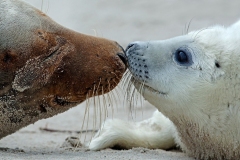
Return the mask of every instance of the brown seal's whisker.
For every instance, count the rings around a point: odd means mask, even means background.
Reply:
[[[108,98],[109,103],[110,101],[110,105],[112,113],[112,117],[113,119],[114,111],[114,106],[113,102],[111,98],[111,92],[110,83],[108,80],[108,93],[106,95]]]
[[[108,93],[106,94],[108,97],[109,103],[110,101],[111,106],[113,106],[113,101],[111,99],[110,95],[109,95],[111,91],[111,85],[109,81],[110,80],[107,80],[108,84]]]
[[[55,129],[44,127],[40,127],[39,130],[48,132],[52,132],[67,133],[75,133],[79,134],[84,133],[94,132],[94,133],[98,131],[99,130],[94,129],[82,130],[61,130]]]
[[[93,121],[93,125],[92,123],[93,127],[94,131],[96,128],[96,123],[97,117],[96,110],[97,106],[96,108],[95,94],[97,91],[95,91],[95,89],[96,85],[94,83],[93,92],[93,96],[92,94],[94,104],[93,111],[94,109],[93,114],[93,118],[94,116]],[[92,132],[91,136],[91,140],[92,139],[94,132]]]
[[[114,77],[118,80],[120,80],[122,79],[118,77],[116,73],[112,72],[109,73],[116,75],[115,76],[117,77]]]
[[[43,5],[43,0],[41,2],[41,6],[40,10],[42,11]]]
[[[98,109],[99,109],[99,113],[100,117],[99,115],[100,123],[99,125],[101,125],[102,121],[102,115],[101,106],[101,102],[98,92],[99,92],[99,88],[101,83],[101,79],[102,80],[100,76],[99,81],[96,91],[97,89],[96,94],[97,92],[98,104],[97,110]]]
[[[108,116],[107,103],[106,99],[104,94],[102,94],[103,99],[104,113],[104,122]],[[104,90],[102,86],[102,88],[102,93]]]
[[[86,105],[86,110],[84,110],[88,112],[84,112],[87,114],[87,119],[86,130],[88,128],[89,120],[89,106],[90,108],[89,100],[87,100],[88,103]],[[86,142],[86,133],[84,137],[84,142]],[[84,116],[85,118],[85,115]]]
[[[88,108],[89,100],[89,92],[87,92],[86,97],[86,106],[85,110],[82,124],[81,129],[80,131],[83,131],[84,129],[85,121]],[[79,139],[81,139],[84,132],[80,132],[79,136]],[[77,144],[77,146],[78,146],[78,145]]]

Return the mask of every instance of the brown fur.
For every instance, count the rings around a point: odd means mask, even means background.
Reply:
[[[101,38],[84,35],[60,26],[40,11],[18,0],[0,0],[0,17],[5,17],[0,20],[0,138],[12,133],[19,129],[40,119],[49,117],[65,111],[74,106],[82,102],[88,97],[108,92],[114,88],[120,80],[126,68],[121,58],[117,54],[123,54],[122,48],[115,42]],[[17,12],[17,14],[13,14],[9,11]]]

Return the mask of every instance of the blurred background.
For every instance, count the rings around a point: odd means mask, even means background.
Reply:
[[[139,0],[73,0],[24,0],[33,5],[49,15],[53,19],[59,23],[67,27],[82,33],[103,37],[115,40],[117,41],[125,47],[129,42],[139,40],[147,40],[164,39],[180,35],[186,33],[186,27],[191,22],[189,31],[217,24],[228,26],[229,25],[240,19],[240,0],[210,0]]]
[[[133,41],[160,40],[185,34],[189,31],[196,30],[218,24],[228,26],[240,19],[240,1],[238,0],[159,0],[70,0],[24,0],[41,10],[48,15],[54,20],[60,24],[71,29],[82,33],[111,39],[116,41],[125,48],[127,44]],[[94,119],[94,109],[92,101],[87,104],[84,103],[64,113],[45,120],[40,121],[23,129],[16,133],[5,138],[0,141],[0,146],[13,148],[18,147],[27,150],[49,150],[57,148],[63,143],[64,139],[73,134],[67,133],[54,133],[50,134],[46,132],[41,132],[38,128],[43,127],[62,130],[80,130],[82,125],[86,105],[90,107],[89,123],[88,128],[97,128]],[[143,100],[142,105],[137,104],[133,114],[129,112],[129,104],[123,101],[125,93],[121,91],[121,87],[114,91],[116,99],[114,106],[114,115],[111,116],[107,115],[108,118],[118,118],[137,121],[150,117],[155,108]],[[93,134],[88,134],[87,139],[89,140]],[[107,106],[110,110],[108,114],[112,113],[112,108]],[[28,141],[24,141],[27,135]],[[81,136],[81,140],[86,139]],[[103,121],[98,121],[99,124]]]

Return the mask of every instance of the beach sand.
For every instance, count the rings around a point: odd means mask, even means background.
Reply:
[[[239,12],[240,0],[235,0],[230,1],[222,0],[214,0],[210,1],[206,0],[197,1],[189,0],[140,0],[136,1],[122,0],[109,1],[109,0],[88,1],[80,0],[63,1],[55,0],[24,0],[27,2],[47,13],[52,19],[64,26],[82,33],[111,39],[116,41],[124,47],[129,43],[134,41],[160,40],[185,34],[189,31],[208,27],[217,24],[229,26],[240,18],[240,10]],[[81,136],[75,132],[52,132],[39,130],[40,128],[60,130],[63,131],[79,131],[83,129],[97,129],[102,121],[98,118],[94,119],[94,104],[92,99],[88,104],[84,103],[64,113],[60,114],[48,119],[38,121],[34,124],[24,128],[19,131],[0,140],[0,159],[34,159],[38,160],[47,159],[78,159],[82,160],[89,159],[98,159],[111,160],[115,159],[140,160],[147,159],[172,160],[184,160],[191,159],[182,152],[173,150],[169,151],[159,150],[151,150],[143,148],[136,148],[129,150],[116,150],[108,149],[100,151],[90,151],[86,148],[63,147],[66,138],[70,136],[79,137],[82,143],[89,141],[94,133],[81,134]],[[143,100],[142,104],[138,101],[131,113],[128,102],[124,100],[124,92],[117,86],[118,94],[114,91],[117,100],[114,100],[113,109],[108,105],[113,102],[107,102],[108,113],[106,118],[118,118],[130,121],[139,121],[150,117],[155,108],[147,102]],[[83,119],[86,106],[89,106],[89,120],[86,118],[84,127],[82,128]],[[86,120],[89,123],[86,127]]]

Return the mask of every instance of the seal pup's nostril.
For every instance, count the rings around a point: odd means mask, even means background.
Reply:
[[[119,57],[123,62],[127,67],[127,58],[124,53],[117,53],[117,54]]]
[[[135,45],[135,43],[130,43],[125,50],[127,52],[129,49],[134,47]]]

